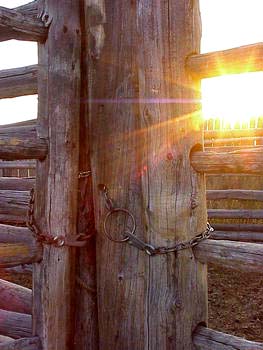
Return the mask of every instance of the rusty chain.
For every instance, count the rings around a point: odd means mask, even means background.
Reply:
[[[50,245],[57,247],[57,248],[65,246],[76,247],[84,247],[89,239],[94,235],[94,233],[90,234],[83,234],[83,233],[75,235],[59,235],[53,236],[50,234],[41,232],[41,231],[35,220],[34,212],[35,196],[35,192],[32,188],[30,192],[30,197],[28,213],[27,226],[31,231],[38,242],[43,244]],[[90,172],[84,172],[79,174],[79,178],[90,176]]]
[[[115,208],[113,204],[113,200],[110,198],[108,188],[104,184],[100,184],[98,189],[102,192],[105,201],[105,205],[108,210],[108,212],[105,217],[103,225],[104,235],[110,240],[117,243],[122,243],[127,242],[132,245],[138,249],[143,251],[147,254],[151,256],[171,253],[186,249],[192,248],[198,244],[202,241],[209,238],[214,230],[208,222],[206,229],[189,240],[176,243],[176,244],[170,247],[154,247],[153,245],[146,243],[140,239],[135,235],[136,228],[136,224],[135,219],[133,215],[128,209],[120,208]],[[126,229],[123,233],[123,238],[119,239],[115,239],[109,231],[107,227],[108,220],[112,215],[117,213],[124,213],[131,219],[132,223],[132,229]]]

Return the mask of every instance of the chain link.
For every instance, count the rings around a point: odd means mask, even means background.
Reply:
[[[106,216],[104,220],[103,229],[104,227],[104,233],[108,239],[114,242],[121,243],[127,242],[132,245],[138,249],[143,251],[147,254],[151,256],[156,255],[166,254],[192,248],[200,243],[200,242],[209,238],[214,230],[208,222],[206,229],[192,238],[190,240],[176,243],[174,246],[168,247],[156,247],[141,240],[135,235],[136,226],[134,217],[130,211],[126,209],[122,208],[114,208],[113,202],[109,195],[108,188],[103,184],[98,185],[99,189],[103,194],[105,201],[105,206],[109,211]],[[123,239],[114,239],[107,229],[107,222],[110,216],[115,213],[121,213],[119,212],[125,213],[131,218],[133,222],[133,226],[132,230],[126,229],[123,234]]]
[[[88,235],[86,234],[69,235],[65,236],[61,235],[53,236],[48,233],[42,233],[40,229],[35,220],[34,214],[35,192],[32,188],[30,192],[30,197],[28,213],[27,227],[31,230],[36,240],[40,243],[54,246],[58,248],[65,246],[78,247],[82,247],[86,245],[88,240],[93,236],[93,233]]]

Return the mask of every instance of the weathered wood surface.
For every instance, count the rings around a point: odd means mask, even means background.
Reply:
[[[47,36],[48,30],[43,22],[39,18],[30,16],[24,13],[18,11],[14,9],[10,9],[0,6],[0,24],[1,34],[0,39],[1,41],[13,39],[20,40],[33,41],[37,41],[44,42]]]
[[[235,350],[233,349],[240,350],[263,350],[263,343],[255,342],[246,340],[246,339],[227,334],[203,327],[198,327],[194,334],[193,339],[196,349],[197,350]]]
[[[0,169],[35,169],[36,167],[36,161],[32,160],[22,160],[20,161],[0,161]]]
[[[252,137],[256,137],[263,136],[263,128],[252,128],[250,129],[230,129],[210,130],[206,130],[204,133],[205,139],[210,139],[208,140],[215,139],[226,139],[235,138]]]
[[[29,119],[31,120],[26,120],[14,123],[6,124],[0,126],[0,130],[2,131],[2,129],[9,128],[7,129],[11,128],[15,128],[25,126],[32,127],[32,125],[35,129],[36,127],[36,119]]]
[[[30,191],[31,189],[35,187],[36,179],[33,177],[22,178],[14,177],[0,177],[0,191],[4,190],[23,191]]]
[[[102,231],[102,225],[106,212],[104,199],[96,187],[103,182],[109,189],[109,193],[117,206],[127,208],[135,215],[137,226],[136,235],[145,241],[155,245],[170,246],[177,240],[187,239],[204,229],[206,220],[204,177],[190,169],[189,152],[196,143],[202,144],[202,128],[199,112],[200,106],[195,104],[200,97],[197,91],[199,87],[185,70],[184,60],[191,52],[199,52],[200,28],[198,2],[185,0],[171,1],[157,0],[134,2],[114,2],[106,0],[105,46],[94,66],[95,71],[90,80],[93,85],[91,101],[92,165],[97,235],[98,300],[100,349],[194,349],[192,342],[192,331],[199,322],[205,322],[207,316],[206,267],[194,260],[190,250],[179,253],[177,257],[173,254],[151,257],[126,244],[116,244],[106,239]],[[124,227],[124,217],[112,219],[111,226],[112,233]],[[193,210],[189,207],[191,197],[201,204]],[[197,288],[188,288],[194,284]]]
[[[263,210],[261,209],[213,209],[209,209],[208,212],[208,218],[217,218],[238,219],[262,219],[263,217]]]
[[[206,196],[207,200],[232,199],[244,200],[263,201],[263,191],[259,190],[238,190],[232,189],[230,190],[207,190],[206,192]]]
[[[0,159],[11,161],[11,160],[28,159],[44,159],[47,154],[47,144],[46,140],[37,136],[36,130],[34,130],[34,127],[23,126],[14,128],[13,127],[0,129]]]
[[[77,255],[76,268],[76,311],[75,315],[76,321],[74,350],[99,350],[98,320],[96,282],[96,235],[94,235],[85,248],[82,248]],[[99,55],[99,46],[93,41],[95,33],[103,32],[103,24],[105,20],[104,0],[86,0],[81,3],[83,7],[81,11],[85,15],[81,16],[83,29],[87,34],[82,36],[82,72],[81,101],[87,101],[90,96],[89,91],[91,87],[87,82],[89,79],[89,71],[92,67],[89,52],[90,49],[95,56]],[[94,212],[94,208],[92,192],[92,176],[88,177],[80,178],[79,182],[78,215],[78,232],[95,233]],[[90,108],[88,103],[82,103],[80,113],[80,147],[79,170],[81,172],[91,169],[90,158],[89,118]],[[94,46],[91,45],[92,41]]]
[[[209,147],[205,147],[205,151],[212,152],[222,152],[222,153],[226,152],[230,152],[242,150],[253,149],[259,148],[262,149],[262,146],[260,145],[255,145],[257,146],[251,145],[244,145],[242,146],[223,146],[215,147],[213,146]]]
[[[16,339],[21,338],[28,337],[32,336],[32,317],[31,315],[8,311],[0,309],[0,334]]]
[[[240,242],[228,241],[214,240],[210,239],[202,242],[197,245],[194,249],[194,255],[200,262],[205,263],[211,263],[233,269],[248,272],[262,272],[263,264],[263,244]]]
[[[17,312],[19,313],[30,314],[32,313],[32,291],[29,289],[19,285],[0,279],[0,309]]]
[[[0,350],[42,350],[41,344],[39,338],[35,337],[33,338],[24,338],[13,341],[8,343],[2,344],[0,344]]]
[[[32,264],[24,264],[18,266],[7,268],[0,268],[0,276],[3,278],[5,278],[5,276],[10,275],[19,274],[32,275]]]
[[[212,237],[212,239],[221,240],[239,241],[246,242],[263,242],[263,232],[256,232],[246,231],[248,232],[240,231],[214,231]]]
[[[191,156],[191,163],[193,167],[196,171],[201,172],[208,174],[215,173],[219,174],[224,173],[238,173],[259,174],[263,174],[263,147],[258,147],[260,148],[240,150],[231,152],[217,152],[193,152]]]
[[[206,146],[212,144],[215,146],[229,144],[236,144],[240,143],[244,144],[249,143],[253,144],[256,140],[256,142],[260,142],[262,145],[263,139],[263,137],[257,136],[253,137],[241,137],[231,138],[207,139],[204,140],[204,145]],[[204,133],[206,139],[206,130]]]
[[[4,70],[0,71],[0,99],[6,98],[10,98],[27,95],[37,94],[37,65],[33,65],[31,66],[23,67],[19,68]]]
[[[253,44],[225,50],[207,53],[195,55],[190,56],[186,61],[186,65],[190,72],[201,79],[214,77],[229,74],[235,74],[247,72],[254,72],[258,71],[263,70],[263,64],[262,60],[263,50],[263,43],[261,42],[259,43]]]
[[[38,121],[38,132],[40,137],[49,138],[49,156],[44,162],[38,162],[36,192],[36,219],[42,231],[54,235],[72,235],[76,234],[77,219],[78,178],[79,162],[79,130],[80,100],[80,59],[81,41],[80,14],[79,1],[69,0],[46,0],[40,3],[39,14],[50,23],[47,41],[39,46],[39,79],[38,94],[39,98]],[[74,248],[66,247],[60,248],[44,246],[43,261],[39,264],[35,264],[33,273],[34,297],[33,315],[34,320],[33,333],[39,336],[44,350],[73,350],[74,332],[75,252]]]
[[[3,343],[9,342],[13,340],[12,338],[0,335],[0,346],[2,342]]]
[[[40,261],[42,257],[42,248],[38,243],[33,240],[29,242],[7,243],[0,243],[0,267],[11,267],[23,264],[29,264]]]
[[[0,241],[1,243],[5,243],[30,242],[35,239],[32,234],[32,233],[28,228],[24,227],[19,227],[8,225],[6,225],[0,224]]]
[[[263,232],[263,225],[261,224],[240,224],[234,223],[236,224],[213,224],[214,229],[220,231],[246,231],[259,232]]]
[[[26,222],[27,220],[28,211],[30,198],[30,192],[28,191],[22,191],[4,190],[0,190],[0,215],[2,215],[2,219],[3,218],[5,214],[7,218],[10,217],[19,217],[19,222]]]

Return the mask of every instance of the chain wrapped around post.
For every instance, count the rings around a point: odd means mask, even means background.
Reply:
[[[135,235],[136,227],[136,223],[135,219],[133,215],[128,209],[120,208],[115,208],[112,199],[110,198],[108,188],[103,183],[98,186],[104,197],[105,201],[105,205],[108,210],[103,223],[103,228],[105,236],[110,240],[117,243],[122,243],[127,242],[132,245],[138,249],[143,251],[150,256],[158,255],[162,254],[166,254],[192,248],[198,244],[202,241],[209,238],[214,230],[212,226],[208,222],[206,229],[189,240],[187,241],[179,242],[174,245],[170,247],[156,247],[141,240]],[[123,233],[123,238],[119,239],[115,239],[112,235],[108,230],[107,225],[108,221],[112,215],[118,213],[124,213],[131,219],[132,223],[132,229],[125,229]]]
[[[42,233],[35,220],[34,213],[35,193],[34,189],[31,189],[30,194],[30,199],[28,213],[27,227],[30,229],[34,236],[37,241],[42,244],[50,245],[54,246],[58,248],[65,246],[76,247],[84,247],[89,239],[94,235],[92,234],[85,234],[69,235],[65,236],[61,235],[53,236],[48,233]]]

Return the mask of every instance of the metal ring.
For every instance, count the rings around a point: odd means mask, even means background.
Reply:
[[[128,217],[130,217],[132,221],[132,230],[129,231],[133,234],[134,234],[136,229],[136,224],[135,219],[131,212],[129,210],[122,208],[114,208],[108,212],[104,220],[103,226],[104,232],[107,238],[114,242],[118,243],[122,243],[127,241],[130,239],[127,236],[122,239],[114,239],[107,229],[107,223],[109,219],[113,214],[118,213],[124,213],[128,215]]]

